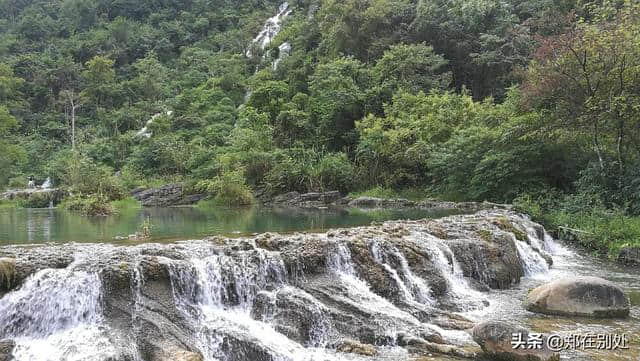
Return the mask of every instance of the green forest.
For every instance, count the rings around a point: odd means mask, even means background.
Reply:
[[[0,0],[0,189],[23,188],[31,175],[40,183],[50,176],[55,184],[72,190],[70,203],[122,201],[133,188],[183,181],[192,193],[206,193],[220,205],[250,205],[256,198],[284,193],[339,190],[343,193],[513,203],[551,229],[579,229],[578,242],[603,254],[613,254],[624,245],[640,244],[640,4],[636,1],[521,0],[293,0],[283,8],[280,1],[243,0]],[[263,42],[258,37],[267,19],[281,13],[278,35]]]

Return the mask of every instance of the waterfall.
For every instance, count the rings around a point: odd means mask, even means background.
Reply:
[[[400,288],[407,302],[431,305],[435,302],[431,294],[431,290],[422,279],[418,277],[411,271],[405,258],[395,247],[386,254],[382,250],[377,242],[373,242],[371,246],[371,251],[376,261],[383,266],[396,282]],[[394,269],[385,259],[392,259],[399,265],[398,269]]]
[[[526,276],[532,276],[539,273],[547,272],[550,269],[545,259],[541,256],[539,252],[535,251],[530,245],[523,241],[517,239],[515,235],[511,234],[511,238],[512,237],[517,249],[520,259],[522,265]]]
[[[280,5],[276,15],[268,19],[260,32],[252,41],[245,54],[246,58],[251,58],[253,55],[251,50],[253,46],[258,46],[262,51],[266,48],[280,31],[282,21],[291,14],[292,10],[287,2],[285,2]],[[292,48],[290,42],[285,42],[278,47],[279,51],[278,58],[272,62],[271,67],[275,71],[282,60],[290,55]],[[244,104],[246,104],[250,98],[252,93],[251,89],[248,89],[244,97]],[[263,59],[268,58],[268,53],[263,55]],[[259,70],[257,66],[255,73]]]
[[[251,45],[257,45],[262,51],[266,48],[280,31],[282,21],[293,11],[289,7],[289,3],[285,2],[279,6],[278,13],[274,16],[268,19],[267,20],[263,28],[260,32],[252,41]],[[244,53],[248,58],[252,57],[251,47]]]
[[[388,300],[372,292],[369,285],[357,275],[350,253],[345,245],[337,243],[334,249],[329,253],[327,265],[329,271],[339,278],[337,279],[347,286],[347,294],[342,299],[344,302],[364,308],[374,314],[382,314],[401,319],[410,323],[420,324],[420,322],[411,315],[406,312],[399,309]],[[395,330],[389,330],[392,334]]]
[[[17,361],[92,360],[102,360],[115,356],[115,351],[105,333],[100,305],[101,283],[97,273],[76,270],[71,266],[66,269],[47,269],[40,271],[28,278],[20,288],[4,296],[0,301],[0,323],[3,327],[0,331],[0,339],[7,338],[15,340],[16,344],[14,355]]]
[[[440,239],[430,234],[422,235],[414,233],[413,237],[417,239],[423,239],[428,245],[433,256],[433,260],[436,266],[441,272],[447,283],[449,292],[451,296],[460,301],[458,304],[467,310],[480,309],[484,308],[487,304],[487,298],[480,292],[472,288],[469,283],[464,277],[463,272],[450,247]]]
[[[165,112],[157,113],[152,116],[145,124],[145,125],[142,129],[137,132],[135,136],[138,137],[150,138],[152,135],[152,133],[148,128],[157,118],[164,115],[169,116],[169,117],[173,115],[173,111],[167,111]]]
[[[52,183],[50,177],[47,177],[45,181],[41,186],[42,189],[50,189],[52,187]]]
[[[335,360],[324,350],[304,347],[276,331],[272,326],[265,322],[253,319],[249,311],[254,299],[259,292],[266,292],[267,287],[276,287],[273,293],[286,289],[286,271],[283,263],[278,254],[260,250],[249,252],[240,252],[233,256],[217,254],[200,259],[195,256],[189,260],[188,264],[169,262],[170,275],[176,301],[181,312],[187,317],[197,330],[198,346],[206,361],[225,360],[224,348],[238,339],[246,340],[269,355],[273,361]],[[321,344],[325,336],[320,328],[314,340]]]
[[[282,60],[290,55],[292,48],[290,43],[289,42],[285,42],[279,46],[278,49],[279,49],[278,58],[273,62],[272,67],[273,71],[277,70],[279,64]]]

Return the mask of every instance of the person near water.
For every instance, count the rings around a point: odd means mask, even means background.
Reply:
[[[28,179],[28,188],[31,189],[35,188],[35,183],[33,175],[32,177],[31,175]]]

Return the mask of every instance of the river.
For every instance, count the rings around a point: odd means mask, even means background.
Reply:
[[[431,355],[416,358],[400,347],[378,345],[378,356],[369,358],[338,354],[326,349],[330,322],[336,322],[348,334],[349,325],[368,313],[377,315],[371,323],[389,323],[389,334],[396,340],[400,334],[425,325],[406,310],[441,305],[459,308],[456,312],[476,322],[487,320],[505,320],[537,332],[565,335],[627,334],[629,341],[629,350],[570,350],[560,353],[563,360],[592,361],[640,361],[640,275],[637,269],[629,269],[595,258],[587,252],[560,244],[549,237],[540,240],[527,219],[503,211],[443,218],[430,222],[388,222],[378,227],[362,228],[319,234],[308,233],[286,236],[254,236],[254,242],[232,241],[230,246],[214,242],[186,241],[175,243],[171,240],[219,234],[314,231],[338,227],[352,227],[389,219],[438,218],[455,212],[326,210],[222,209],[212,210],[175,208],[169,209],[139,209],[112,217],[88,219],[59,210],[1,210],[0,218],[0,244],[53,242],[43,254],[72,254],[75,261],[63,269],[39,271],[20,288],[0,299],[0,320],[12,321],[7,335],[18,340],[18,360],[61,361],[42,353],[43,347],[64,360],[103,360],[99,354],[110,354],[118,344],[112,340],[113,315],[103,310],[104,300],[120,297],[118,293],[100,288],[99,283],[110,284],[109,272],[135,275],[132,283],[123,289],[135,292],[132,313],[146,319],[149,309],[143,274],[151,262],[161,262],[154,267],[168,269],[173,294],[168,294],[192,326],[196,325],[207,342],[198,346],[207,361],[216,360],[223,337],[241,337],[250,345],[265,347],[284,360],[373,360],[452,361],[456,358]],[[508,218],[527,231],[531,243],[553,255],[553,267],[548,267],[525,242],[514,239],[526,275],[517,285],[505,290],[476,291],[455,262],[465,257],[450,238],[454,233],[471,246],[475,230],[493,226],[486,222],[497,217]],[[631,301],[631,316],[625,319],[607,320],[539,315],[524,310],[522,301],[530,289],[558,277],[596,276],[608,279],[624,288]],[[265,322],[254,319],[260,297],[283,297],[283,316],[297,310],[286,302],[296,302],[318,312],[304,317],[317,317],[322,327],[310,338],[313,342],[302,347],[290,338],[288,332],[295,334],[296,325],[278,328],[276,320]],[[419,249],[430,269],[439,272],[448,285],[447,297],[434,300],[428,274],[420,274],[404,255]],[[152,219],[155,237],[163,244],[112,245],[113,237],[134,232],[143,219]],[[372,291],[393,289],[386,285],[381,289],[373,282],[363,265],[384,270],[398,286],[396,293],[381,297]],[[465,331],[441,330],[445,339],[470,351],[479,351]],[[329,244],[329,255],[325,266],[312,256],[321,244]],[[352,311],[347,318],[332,318],[338,308]],[[68,357],[70,350],[97,357]],[[54,245],[74,240],[98,243]],[[35,260],[39,251],[28,247],[26,251]],[[158,295],[157,283],[151,279],[148,285]],[[10,254],[16,247],[1,247]],[[78,337],[94,340],[80,343]],[[24,324],[24,316],[34,321]],[[226,330],[222,337],[215,330]]]
[[[117,237],[126,237],[140,230],[141,224],[146,220],[150,221],[152,237],[148,241],[168,241],[180,239],[194,239],[217,235],[247,235],[255,233],[272,232],[321,231],[332,228],[367,225],[374,221],[405,219],[436,218],[460,212],[452,210],[420,210],[416,209],[380,210],[372,210],[366,211],[346,208],[326,209],[285,209],[256,207],[240,208],[217,208],[174,207],[170,208],[154,208],[126,209],[114,215],[105,217],[87,217],[60,209],[32,209],[10,208],[0,209],[0,245],[10,244],[54,242],[115,242]]]

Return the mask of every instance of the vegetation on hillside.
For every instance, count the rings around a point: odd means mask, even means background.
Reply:
[[[198,0],[175,2],[95,0],[26,0],[0,2],[0,188],[23,187],[29,174],[41,181],[48,177],[71,190],[77,207],[123,199],[129,188],[184,180],[190,188],[208,193],[220,205],[253,203],[254,194],[274,194],[291,190],[394,193],[409,189],[424,189],[425,194],[451,200],[486,200],[506,202],[524,198],[555,210],[597,210],[603,217],[613,210],[626,218],[640,214],[640,29],[640,5],[630,0],[295,0],[278,36],[263,50],[252,42],[268,17],[277,13],[278,0]],[[557,217],[557,224],[587,228],[584,232],[597,233],[609,226],[584,227],[580,221]],[[628,234],[604,243],[638,242],[638,234]],[[292,45],[288,57],[278,51],[285,41]],[[553,194],[553,204],[543,201]]]

